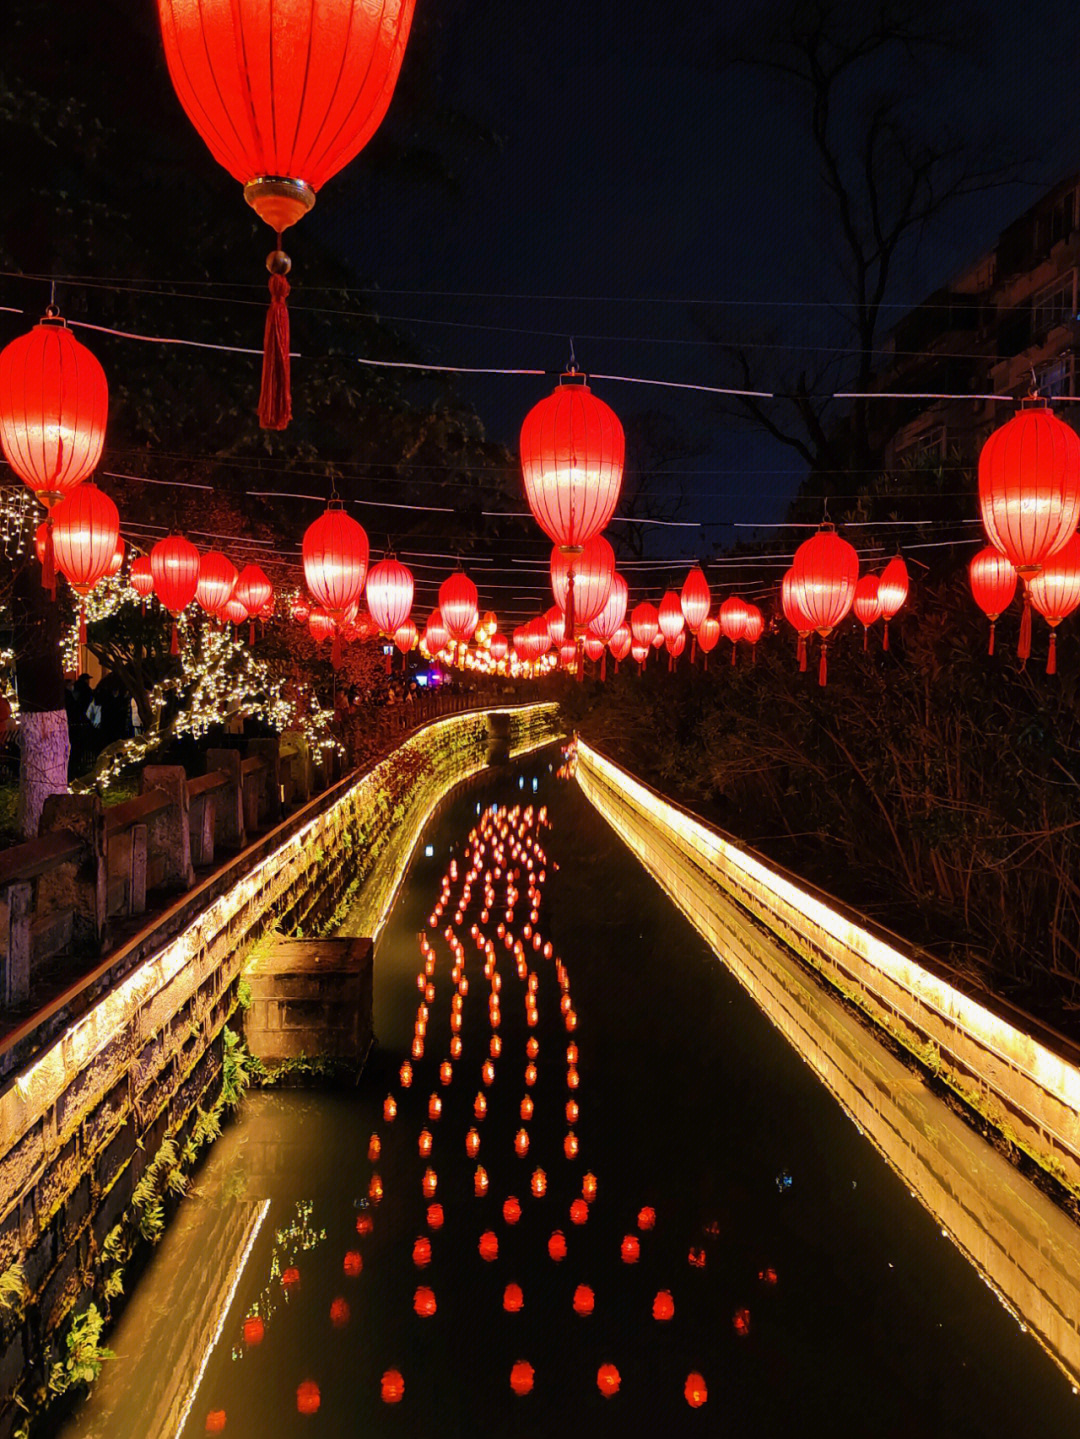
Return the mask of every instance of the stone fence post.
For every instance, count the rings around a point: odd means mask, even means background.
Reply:
[[[35,918],[70,908],[72,916],[72,941],[81,949],[94,954],[100,953],[105,941],[107,909],[107,879],[105,817],[100,798],[95,794],[59,794],[49,796],[44,800],[39,835],[62,830],[75,834],[85,845],[83,860],[78,864],[60,864],[51,872],[41,875],[37,885]]]
[[[170,888],[190,889],[194,882],[194,872],[191,860],[187,782],[185,771],[180,766],[144,766],[140,776],[140,793],[145,794],[153,790],[162,791],[169,799],[168,805],[147,819],[147,868],[158,883]]]
[[[241,850],[247,843],[244,822],[241,753],[236,749],[209,749],[206,756],[208,771],[225,772],[229,783],[213,792],[216,821],[215,834],[224,845]]]

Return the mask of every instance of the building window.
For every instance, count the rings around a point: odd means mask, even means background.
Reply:
[[[1060,356],[1053,364],[1042,371],[1038,378],[1039,394],[1049,398],[1075,395],[1075,357],[1071,355]]]
[[[1075,272],[1071,271],[1035,293],[1032,299],[1032,327],[1034,335],[1044,335],[1053,329],[1071,322],[1075,317]]]
[[[1050,217],[1050,245],[1068,238],[1075,228],[1077,194],[1076,190],[1070,190],[1055,200]]]
[[[906,438],[896,446],[897,460],[901,463],[914,466],[937,465],[944,461],[946,454],[946,426],[938,425],[927,429],[913,436]]]

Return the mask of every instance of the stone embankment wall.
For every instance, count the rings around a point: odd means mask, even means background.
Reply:
[[[270,929],[309,934],[326,924],[370,874],[379,892],[368,912],[383,918],[425,819],[442,795],[487,764],[490,727],[485,711],[438,720],[423,728],[366,775],[344,780],[224,867],[112,956],[91,977],[96,997],[90,1005],[77,994],[18,1031],[0,1058],[0,1281],[0,1433],[6,1439],[24,1418],[15,1398],[37,1404],[53,1361],[66,1358],[61,1340],[68,1317],[94,1303],[107,1310],[109,1284],[140,1235],[152,1235],[168,1193],[182,1187],[184,1165],[212,1135],[214,1107],[220,1100],[226,1022],[238,1003],[238,984],[248,948]],[[548,704],[510,709],[511,749],[520,752],[554,740],[560,732],[557,706]]]
[[[584,793],[637,855],[699,931],[724,958],[732,908],[773,934],[965,1100],[979,1115],[1074,1193],[1080,1195],[1080,1051],[1068,1039],[995,1002],[993,1008],[894,936],[759,857],[664,798],[589,747],[580,744],[576,775]]]

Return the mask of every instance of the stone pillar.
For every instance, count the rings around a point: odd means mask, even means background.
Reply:
[[[32,887],[29,881],[16,881],[0,889],[0,941],[4,946],[0,976],[0,1006],[9,1009],[28,1002],[30,991],[30,925],[32,898]]]
[[[211,866],[214,860],[214,810],[212,794],[204,793],[190,798],[189,825],[192,863],[196,868]]]
[[[100,798],[92,794],[56,794],[48,796],[43,803],[39,833],[43,835],[57,831],[70,831],[84,843],[83,860],[78,865],[60,864],[55,870],[41,876],[37,885],[36,909],[38,916],[70,907],[72,914],[72,939],[79,948],[91,953],[99,953],[105,942],[107,906],[107,870],[104,814]]]
[[[213,792],[216,818],[216,834],[224,845],[240,849],[244,847],[247,841],[244,823],[241,757],[239,751],[231,749],[209,749],[206,756],[208,772],[225,772],[229,782],[223,787]]]
[[[282,751],[288,756],[291,767],[294,790],[294,803],[298,806],[307,802],[311,794],[311,763],[309,747],[306,738],[301,731],[291,730],[283,733],[281,737]]]
[[[248,744],[248,753],[250,757],[257,757],[266,760],[267,768],[262,777],[265,787],[267,826],[271,827],[280,821],[282,809],[280,768],[280,740],[278,736],[251,739]]]
[[[186,772],[180,766],[144,766],[140,776],[140,791],[143,795],[155,789],[164,792],[170,801],[167,807],[148,818],[147,829],[148,867],[155,868],[161,864],[161,883],[168,888],[190,888],[194,883],[194,871],[191,862],[187,784]]]

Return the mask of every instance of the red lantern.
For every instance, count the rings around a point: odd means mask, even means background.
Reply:
[[[567,638],[566,631],[566,617],[563,611],[557,606],[551,606],[542,617],[545,630],[551,644],[560,648]]]
[[[621,662],[630,652],[632,641],[632,636],[629,626],[624,622],[619,625],[609,641],[609,649],[617,662]]]
[[[1070,541],[1052,557],[1029,583],[1030,601],[1051,627],[1049,650],[1046,672],[1050,674],[1056,673],[1056,626],[1080,605],[1080,536],[1074,535]]]
[[[414,1296],[414,1309],[419,1317],[432,1317],[436,1312],[436,1298],[433,1290],[425,1286],[421,1286],[416,1289]]]
[[[732,643],[731,664],[736,663],[737,642],[744,637],[747,621],[749,617],[749,609],[746,602],[739,597],[731,596],[723,601],[718,612],[718,616],[722,634]]]
[[[119,537],[119,514],[114,502],[91,482],[79,486],[68,496],[57,504],[52,514],[53,539],[56,563],[77,594],[84,596],[108,573]]]
[[[257,1315],[249,1315],[243,1322],[242,1331],[244,1343],[249,1346],[256,1346],[262,1342],[265,1334],[265,1325],[261,1317]]]
[[[694,1408],[702,1407],[707,1400],[707,1385],[702,1375],[697,1372],[690,1372],[684,1387],[684,1395],[688,1404]]]
[[[467,643],[475,633],[479,619],[477,586],[460,569],[443,581],[439,590],[439,607],[449,638],[459,643]]]
[[[312,638],[318,643],[331,636],[335,631],[335,621],[320,606],[311,610],[308,617],[308,628]]]
[[[753,662],[756,663],[756,646],[764,633],[765,623],[763,614],[756,605],[748,603],[743,638],[751,647]]]
[[[440,609],[436,608],[432,612],[427,621],[424,638],[426,647],[430,655],[435,656],[445,648],[449,640],[449,634],[443,622],[442,615]]]
[[[172,535],[154,545],[150,553],[150,563],[155,592],[160,602],[174,617],[171,648],[173,655],[179,651],[176,621],[180,614],[194,598],[199,579],[200,557],[197,548],[189,541],[179,535]]]
[[[650,645],[631,643],[631,656],[633,660],[639,664],[639,667],[643,667],[649,653]]]
[[[562,668],[568,670],[573,668],[576,660],[577,647],[574,641],[566,640],[559,647],[559,657]]]
[[[218,617],[233,594],[238,576],[236,568],[226,556],[220,552],[210,551],[200,557],[199,575],[195,596],[196,601],[206,613],[213,617]]]
[[[223,618],[234,626],[239,626],[249,619],[246,607],[234,597],[230,597],[224,606],[221,613]]]
[[[628,589],[625,579],[614,571],[606,602],[599,613],[594,617],[591,627],[594,633],[604,642],[609,644],[625,619],[628,600]]]
[[[615,1365],[607,1363],[600,1366],[597,1377],[598,1388],[604,1397],[612,1397],[619,1390],[621,1379],[618,1369]]]
[[[384,1373],[381,1380],[381,1398],[384,1403],[397,1403],[402,1400],[404,1393],[404,1379],[399,1371],[391,1369]]]
[[[391,553],[385,559],[373,566],[368,575],[366,590],[368,606],[373,619],[383,634],[393,636],[409,617],[412,607],[414,592],[414,582],[412,572]]]
[[[144,555],[137,557],[132,561],[129,574],[129,582],[143,600],[153,592],[154,582],[149,557]]]
[[[249,563],[240,572],[232,595],[243,604],[251,617],[259,615],[273,599],[273,586],[259,565]]]
[[[695,637],[708,613],[711,603],[711,593],[701,567],[695,566],[688,574],[681,591],[680,602],[687,627]]]
[[[674,1305],[672,1297],[669,1291],[659,1291],[655,1297],[652,1308],[653,1319],[661,1322],[669,1321],[674,1316]]]
[[[510,1384],[513,1391],[517,1396],[524,1396],[532,1390],[534,1382],[534,1370],[528,1361],[516,1361],[511,1369]]]
[[[503,1304],[504,1310],[509,1313],[519,1313],[523,1306],[523,1290],[516,1284],[512,1283],[507,1285],[504,1291]]]
[[[597,534],[578,552],[569,552],[557,548],[552,551],[550,566],[552,588],[557,607],[568,614],[571,579],[573,583],[573,611],[575,627],[587,627],[603,610],[610,594],[615,572],[614,550],[604,536]]]
[[[785,573],[781,585],[781,603],[785,618],[798,633],[798,642],[797,653],[799,661],[800,671],[805,671],[807,666],[805,641],[812,632],[813,626],[810,619],[801,608],[800,598],[795,585],[794,571],[792,567]]]
[[[595,1301],[594,1292],[589,1286],[579,1285],[575,1290],[573,1298],[573,1307],[575,1312],[584,1317],[593,1313]]]
[[[865,574],[857,583],[853,600],[853,608],[856,618],[864,626],[864,653],[868,647],[868,629],[881,615],[881,605],[879,595],[879,577]]]
[[[888,563],[879,580],[878,596],[884,621],[883,650],[889,650],[889,622],[907,600],[909,591],[909,581],[907,568],[902,558],[898,555]]]
[[[244,186],[245,199],[278,235],[278,248],[268,259],[272,303],[268,318],[259,413],[263,428],[284,429],[290,420],[288,316],[285,308],[290,262],[280,249],[280,233],[312,208],[317,190],[357,154],[375,132],[389,104],[407,42],[415,0],[394,0],[374,5],[317,5],[311,0],[281,0],[270,6],[258,0],[158,0],[159,17],[169,73],[182,107],[217,161]]]
[[[630,623],[633,640],[636,645],[645,647],[646,651],[659,631],[659,619],[656,607],[644,600],[635,607],[630,616]]]
[[[684,631],[685,621],[679,595],[673,591],[667,591],[662,598],[657,615],[659,629],[666,641],[672,641]]]
[[[799,609],[822,639],[818,684],[824,685],[827,680],[826,648],[828,637],[850,610],[858,577],[858,556],[853,546],[841,538],[830,528],[824,528],[798,547],[791,570],[792,585]]]
[[[505,659],[509,648],[507,638],[503,635],[497,632],[492,637],[490,642],[489,651],[493,660],[498,663]]]
[[[969,578],[975,602],[990,619],[990,629],[988,653],[993,656],[995,648],[995,629],[996,621],[1012,602],[1015,594],[1017,575],[1012,563],[998,550],[991,546],[987,546],[975,555],[969,565]]]
[[[410,619],[408,619],[394,631],[393,642],[403,656],[409,652],[416,644],[418,640],[418,633],[415,623]]]
[[[589,660],[595,663],[601,660],[606,651],[606,646],[604,641],[591,630],[586,635],[584,641],[584,651]]]
[[[92,473],[100,459],[107,417],[108,391],[105,373],[94,355],[73,336],[52,306],[47,314],[29,333],[11,341],[0,353],[0,443],[8,463],[46,508],[58,503]]]
[[[120,537],[118,537],[115,550],[107,573],[109,577],[115,576],[122,568],[126,547],[124,540]]]
[[[614,510],[621,486],[625,446],[623,430],[616,414],[592,393],[582,376],[573,371],[562,376],[557,390],[533,407],[522,425],[520,448],[526,498],[533,517],[555,545],[570,549],[580,549],[606,526]]]
[[[368,538],[361,525],[341,510],[331,505],[305,532],[302,548],[304,572],[309,591],[317,603],[334,619],[341,617],[351,604],[359,604],[364,589],[369,553]]]
[[[1055,553],[1063,547],[1076,530],[1080,514],[1080,437],[1067,425],[1056,418],[1042,400],[1025,401],[1019,413],[988,438],[979,457],[979,497],[982,520],[990,542],[1006,556],[1026,584],[1018,656],[1025,661],[1030,653],[1031,623],[1026,581]]]
[[[708,616],[702,622],[696,638],[697,642],[706,658],[705,664],[707,668],[707,657],[718,644],[721,634],[720,622],[716,617]]]

